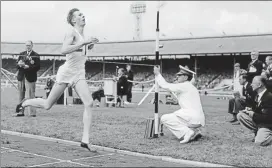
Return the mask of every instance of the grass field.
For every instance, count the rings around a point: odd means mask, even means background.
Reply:
[[[219,100],[215,97],[202,97],[202,100],[206,116],[206,125],[202,131],[204,136],[198,141],[187,144],[181,145],[177,139],[167,130],[164,131],[166,135],[155,139],[144,139],[144,135],[146,118],[153,116],[154,109],[154,105],[147,103],[153,97],[149,96],[147,101],[138,107],[134,106],[123,108],[94,108],[93,123],[91,131],[91,143],[98,145],[156,155],[170,156],[175,158],[224,164],[238,166],[267,167],[272,167],[272,146],[264,147],[258,146],[251,142],[254,134],[246,130],[239,125],[232,125],[227,122],[231,117],[227,112],[228,100]],[[48,111],[39,109],[36,118],[25,117],[21,118],[15,118],[10,116],[14,111],[17,100],[17,93],[15,89],[7,88],[2,90],[1,97],[1,125],[2,129],[22,132],[76,141],[80,141],[82,134],[82,119],[83,105],[77,105],[69,106],[57,105]],[[172,112],[178,108],[178,106],[163,105],[159,105],[159,115]],[[145,94],[133,94],[133,101],[138,102]],[[36,95],[45,95],[38,91]],[[163,100],[165,96],[161,96]]]

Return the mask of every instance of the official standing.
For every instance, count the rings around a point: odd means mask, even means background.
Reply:
[[[259,54],[259,52],[257,51],[252,51],[251,53],[251,57],[252,61],[249,63],[247,71],[247,74],[249,78],[249,82],[252,83],[253,78],[256,76],[261,75],[262,71],[264,67],[264,63],[262,61],[258,60]]]
[[[132,98],[132,88],[133,84],[132,82],[128,82],[127,90],[128,88],[127,93],[127,102],[130,102],[131,104]],[[133,81],[134,75],[132,70],[131,69],[131,65],[128,64],[126,67],[127,72],[126,76],[127,74],[127,79],[131,81]]]
[[[33,48],[33,42],[29,40],[25,43],[26,51],[21,52],[18,58],[17,63],[18,72],[17,76],[19,93],[19,102],[21,102],[25,97],[25,91],[26,93],[26,98],[30,99],[31,98],[35,98],[35,90],[37,78],[37,72],[40,68],[40,59],[39,54],[34,51]],[[28,107],[27,111],[28,110],[31,117],[36,117],[36,109],[32,107]],[[24,116],[24,111],[22,111],[17,113],[13,116],[17,117]]]

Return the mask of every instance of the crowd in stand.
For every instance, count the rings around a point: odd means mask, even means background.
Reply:
[[[198,89],[211,89],[217,86],[222,80],[227,79],[233,79],[233,72],[230,70],[226,71],[220,70],[222,71],[214,70],[210,68],[201,67],[198,71],[196,81],[196,85]],[[103,63],[91,62],[86,61],[86,71],[87,79],[93,81],[98,81],[103,79],[102,64]],[[152,68],[145,66],[134,66],[133,68],[135,72],[134,77],[134,81],[146,81],[154,79],[154,75],[152,73]],[[106,78],[110,78],[114,75],[116,75],[116,64],[106,64],[105,72],[104,77]],[[4,68],[11,72],[16,73],[16,69],[14,69],[14,66],[10,66],[15,64],[15,60],[11,59],[3,59],[3,68]],[[173,82],[173,77],[175,74],[176,69],[163,69],[162,73],[165,78],[168,82]],[[42,75],[46,70],[52,66],[52,61],[46,60],[41,60],[41,68],[38,73],[38,76]],[[59,66],[63,64],[63,61],[59,60],[56,60],[56,64],[55,72],[57,72]],[[142,84],[134,84],[133,87],[137,88],[141,88]],[[45,75],[49,74],[53,74],[53,67]],[[146,88],[151,87],[149,83],[142,85]],[[97,86],[99,85],[93,82],[93,86]]]
[[[218,84],[223,79],[227,79],[225,78],[231,79],[233,74],[234,73],[228,72],[230,73],[211,71],[213,70],[201,70],[197,77],[197,84],[198,88],[212,88]],[[87,62],[86,69],[86,71],[87,79],[93,81],[98,81],[103,79],[102,65],[101,63]],[[152,70],[150,67],[144,66],[135,66],[134,69],[135,73],[134,76],[134,80],[137,81],[146,81],[154,79],[154,75],[152,74]],[[53,74],[52,61],[46,60],[41,60],[41,68],[38,73],[38,76],[41,76],[44,72],[48,71],[47,72],[44,76],[48,76],[48,74]],[[17,70],[11,65],[14,65],[16,60],[10,59],[3,59],[3,68],[15,74]],[[106,67],[104,77],[106,78],[110,78],[114,75],[116,75],[116,65],[114,64],[106,64]],[[169,70],[164,70],[162,74],[168,82],[172,82],[174,74],[175,76],[175,72],[174,68]],[[56,64],[55,72],[57,72],[59,66],[63,64],[63,61],[61,61],[57,60],[55,66]],[[210,80],[217,76],[221,74],[219,81],[218,79],[217,79],[213,81]],[[140,88],[143,86],[140,84],[136,84],[132,87],[136,87]],[[151,86],[148,84],[142,84],[147,88]],[[94,84],[94,86],[98,86],[98,84]]]

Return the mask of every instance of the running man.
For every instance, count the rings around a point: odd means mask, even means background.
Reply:
[[[66,60],[64,64],[60,66],[56,76],[56,82],[53,87],[47,99],[38,98],[32,99],[24,99],[21,103],[17,105],[16,110],[18,112],[23,111],[25,107],[30,106],[44,109],[49,110],[58,99],[63,93],[65,89],[69,86],[73,87],[83,102],[85,108],[83,116],[83,124],[84,126],[83,131],[83,135],[81,143],[81,147],[88,149],[90,151],[95,151],[95,149],[92,149],[89,140],[89,133],[92,120],[92,107],[93,101],[92,97],[91,92],[88,92],[89,88],[85,78],[85,63],[87,58],[86,53],[88,49],[92,49],[95,43],[98,43],[98,39],[94,38],[85,39],[84,34],[85,16],[76,8],[70,10],[67,17],[67,21],[72,27],[65,36],[65,37],[61,51],[61,53],[66,55]]]

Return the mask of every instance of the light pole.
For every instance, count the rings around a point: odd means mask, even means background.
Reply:
[[[135,14],[136,20],[135,35],[134,34],[133,40],[141,40],[142,36],[142,27],[141,23],[142,19],[142,14],[146,12],[146,6],[145,2],[136,2],[132,4],[130,9],[132,10],[130,11],[134,16]]]

